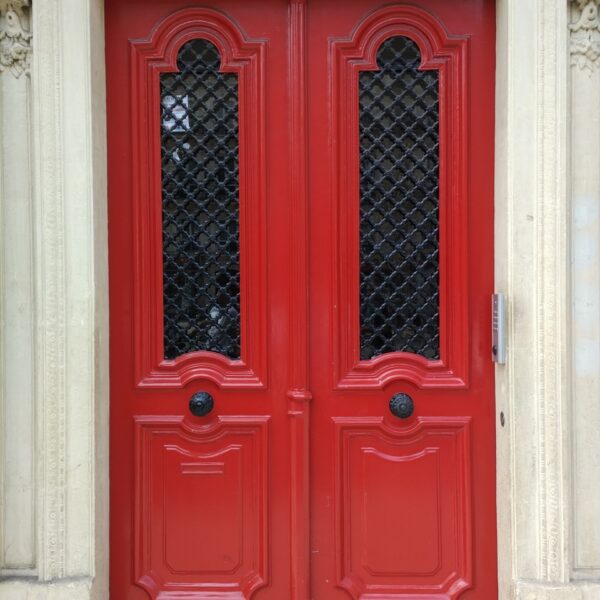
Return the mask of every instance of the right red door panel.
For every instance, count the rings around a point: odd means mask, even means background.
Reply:
[[[413,5],[381,5],[365,0],[309,3],[309,117],[311,341],[310,352],[312,404],[311,449],[311,545],[313,598],[465,598],[492,599],[497,597],[496,563],[494,373],[490,352],[490,296],[493,291],[494,2],[483,0],[429,0]]]

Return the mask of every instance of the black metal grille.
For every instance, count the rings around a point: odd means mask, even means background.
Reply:
[[[240,357],[239,191],[238,162],[238,83],[236,74],[219,72],[220,56],[215,46],[207,40],[196,39],[188,42],[181,48],[178,57],[179,72],[161,74],[162,140],[164,347],[165,358],[170,359],[194,350],[211,350],[233,358]]]
[[[431,360],[439,357],[439,104],[438,71],[419,71],[420,53],[413,41],[403,37],[392,37],[383,43],[378,52],[379,71],[361,72],[359,85],[360,103],[361,280],[360,285],[361,319],[361,359],[365,360],[386,352],[403,351],[417,353]]]

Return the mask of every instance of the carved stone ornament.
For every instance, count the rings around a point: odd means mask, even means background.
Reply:
[[[590,73],[599,65],[600,51],[600,0],[571,0],[573,7],[574,21],[570,24],[571,38],[570,46],[571,50],[571,59],[572,65],[577,66],[582,70],[589,69]]]
[[[29,6],[29,0],[0,0],[0,73],[8,69],[16,77],[29,72],[31,49],[31,41],[32,35],[28,28],[29,16],[27,10]]]

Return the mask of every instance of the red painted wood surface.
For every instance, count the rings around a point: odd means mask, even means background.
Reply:
[[[454,598],[493,600],[496,596],[494,371],[490,358],[489,296],[493,290],[493,178],[494,4],[492,0],[421,0],[407,5],[361,0],[260,0],[217,0],[200,9],[183,0],[106,0],[109,167],[109,222],[111,330],[111,598],[307,600]],[[393,352],[369,361],[359,361],[358,113],[357,76],[361,69],[373,69],[378,45],[392,35],[408,35],[420,48],[424,68],[440,70],[441,360]],[[178,47],[195,36],[211,40],[222,54],[222,67],[239,77],[242,358],[236,362],[210,352],[192,352],[173,361],[163,360],[159,73],[175,69]],[[397,392],[409,393],[415,401],[415,415],[404,422],[391,415],[387,402]],[[216,407],[207,417],[192,417],[187,406],[192,393],[204,389],[213,395]]]

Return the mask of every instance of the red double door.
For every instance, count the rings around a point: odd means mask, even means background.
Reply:
[[[108,110],[111,343],[111,598],[304,600],[452,598],[491,600],[496,597],[494,370],[491,359],[490,296],[493,290],[493,168],[494,2],[490,0],[421,0],[408,4],[361,0],[213,0],[199,6],[186,0],[106,0]]]

